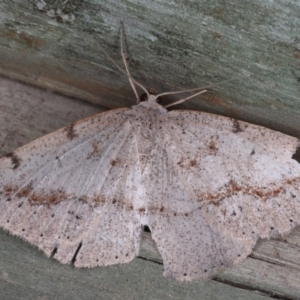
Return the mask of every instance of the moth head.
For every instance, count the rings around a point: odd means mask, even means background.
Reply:
[[[151,88],[149,91],[149,95],[148,95],[145,93],[141,94],[140,98],[140,102],[148,101],[151,102],[155,102],[161,104],[161,97],[157,97],[153,90]]]

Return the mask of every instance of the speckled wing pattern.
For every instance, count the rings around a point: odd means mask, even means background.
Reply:
[[[148,225],[164,262],[164,275],[181,281],[201,279],[213,276],[218,272],[246,258],[259,238],[268,238],[274,235],[287,233],[300,222],[300,203],[299,198],[300,166],[292,157],[298,146],[298,139],[258,126],[220,116],[200,112],[186,111],[168,111],[156,103],[143,102],[130,109],[118,109],[88,118],[48,135],[12,152],[0,160],[0,226],[36,245],[48,255],[52,255],[62,263],[74,262],[75,266],[82,267],[102,266],[130,262],[138,253],[139,249],[141,225]]]
[[[1,184],[0,217],[0,225],[12,233],[36,245],[48,255],[52,255],[62,263],[68,263],[75,260],[75,266],[82,267],[91,267],[99,265],[109,265],[117,263],[124,263],[132,260],[139,250],[140,223],[131,206],[134,201],[134,188],[139,166],[135,163],[136,155],[134,142],[132,136],[132,128],[128,127],[127,117],[122,115],[126,109],[119,109],[94,116],[81,121],[36,140],[9,154],[0,160],[0,180]]]
[[[168,114],[168,121],[164,122],[163,134],[156,143],[159,156],[153,155],[142,180],[148,184],[147,193],[143,199],[149,203],[148,223],[164,262],[164,275],[181,280],[191,280],[210,277],[225,268],[241,261],[249,255],[258,238],[268,238],[274,235],[287,233],[300,222],[300,165],[292,157],[300,143],[297,139],[262,127],[220,116],[201,112],[189,111],[173,111]]]

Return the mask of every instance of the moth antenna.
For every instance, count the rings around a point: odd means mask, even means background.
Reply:
[[[121,53],[124,63],[126,70],[125,72],[119,65],[118,65],[114,59],[110,57],[110,56],[99,43],[97,43],[97,47],[99,47],[100,51],[104,54],[108,61],[110,61],[117,69],[117,70],[123,74],[129,79],[131,86],[132,87],[137,98],[138,99],[137,102],[139,102],[139,98],[136,91],[135,85],[139,86],[149,97],[149,94],[147,90],[144,86],[131,76],[128,68],[127,63],[125,56],[123,52],[123,42],[121,41],[121,49]],[[122,41],[123,39],[122,37],[123,31],[122,31],[121,35],[121,39]]]
[[[124,49],[124,31],[123,24],[121,21],[120,28],[120,37],[121,51],[121,55],[123,59],[123,61],[130,84],[135,94],[137,101],[138,104],[140,100],[135,86],[133,80],[132,80],[128,65],[126,58],[126,57]]]
[[[190,96],[183,99],[181,99],[173,103],[171,103],[165,106],[165,107],[169,107],[186,101],[187,100],[209,91],[208,89],[228,82],[231,81],[238,79],[242,77],[249,77],[248,73],[244,75],[238,76],[233,77],[229,79],[225,80],[202,87],[185,90],[170,92],[165,92],[158,95],[157,96],[157,97],[161,97],[167,95],[171,95],[191,92],[200,91]]]
[[[180,100],[174,102],[164,106],[167,107],[168,107],[176,105],[184,102],[187,101],[187,100],[197,96],[201,94],[203,94],[209,91],[205,89],[200,91],[199,92]]]

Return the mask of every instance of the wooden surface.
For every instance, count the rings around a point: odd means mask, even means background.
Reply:
[[[258,300],[278,298],[283,299],[300,299],[300,227],[286,237],[278,240],[263,241],[259,242],[252,254],[246,261],[220,275],[213,280],[190,283],[178,283],[173,280],[164,278],[162,274],[163,270],[162,262],[149,233],[144,233],[139,257],[128,264],[102,268],[84,269],[78,269],[68,265],[62,265],[53,259],[47,257],[35,247],[0,229],[0,299],[134,299],[249,299]],[[84,117],[103,111],[103,108],[26,85],[0,77],[0,119],[1,133],[0,137],[1,155],[45,134]]]
[[[210,83],[217,83],[226,79],[236,77],[234,81],[215,87],[217,93],[212,101],[208,102],[203,98],[197,98],[185,104],[185,107],[204,110],[234,117],[269,127],[300,137],[300,129],[298,125],[300,118],[300,67],[299,29],[300,25],[300,9],[298,0],[268,1],[234,0],[229,2],[220,0],[172,1],[163,0],[157,1],[79,0],[54,1],[50,0],[1,0],[0,5],[0,73],[103,105],[110,108],[134,104],[134,98],[126,78],[116,70],[99,49],[100,44],[120,63],[119,32],[120,21],[124,22],[130,67],[133,75],[148,88],[152,87],[158,92],[183,88],[204,86]]]
[[[146,86],[154,88],[157,92],[202,86],[234,77],[238,79],[213,88],[218,92],[210,102],[206,96],[185,103],[184,107],[218,113],[265,126],[300,138],[300,52],[299,43],[300,9],[298,0],[288,1],[220,1],[169,1],[163,0],[131,2],[112,0],[107,1],[75,0],[60,1],[46,0],[1,0],[0,5],[0,73],[14,78],[111,108],[132,105],[135,100],[126,78],[110,64],[98,48],[101,44],[120,65],[119,32],[120,21],[124,22],[130,68],[133,76]],[[26,243],[1,231],[0,236],[0,299],[269,299],[273,297],[283,299],[300,299],[300,230],[296,230],[285,239],[261,242],[245,262],[213,280],[205,282],[180,284],[162,277],[162,262],[152,248],[144,241],[140,255],[148,260],[137,258],[131,264],[109,268],[81,269],[61,265]],[[32,89],[2,78],[0,89],[0,149],[2,154],[12,150],[46,133],[84,117],[101,111],[100,107],[37,89]],[[165,97],[164,102],[172,101],[173,97]]]

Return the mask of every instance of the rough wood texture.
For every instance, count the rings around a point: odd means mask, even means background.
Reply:
[[[213,280],[191,283],[178,283],[162,276],[163,267],[162,262],[149,233],[144,233],[140,256],[128,265],[89,269],[77,269],[72,266],[62,265],[53,259],[49,259],[41,252],[27,243],[0,230],[0,291],[1,299],[132,299],[251,299],[270,299],[274,296],[284,299],[299,299],[300,273],[300,229],[296,229],[288,236],[278,240],[262,241],[258,244],[253,253],[245,262],[222,274]],[[80,101],[28,86],[0,77],[0,120],[1,132],[0,139],[0,156],[36,138],[79,119],[103,110],[103,108]]]
[[[65,1],[41,0],[3,0],[0,4],[0,73],[101,104],[107,107],[118,107],[134,103],[134,97],[125,77],[117,72],[100,51],[99,45],[103,46],[120,64],[119,35],[120,20],[124,21],[131,70],[133,75],[148,87],[152,87],[158,92],[180,88],[197,87],[234,77],[238,79],[214,88],[219,92],[210,103],[205,97],[201,101],[197,98],[184,105],[186,107],[211,111],[267,126],[300,137],[298,122],[300,109],[299,92],[299,69],[300,55],[298,31],[300,20],[300,10],[298,1],[221,1],[200,0],[196,1],[141,1],[137,2],[109,0],[69,0]],[[251,77],[240,77],[247,74]]]

